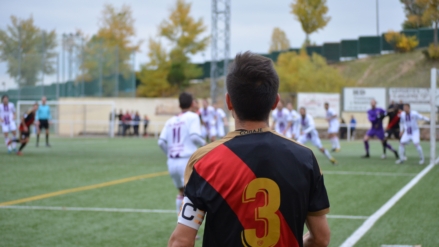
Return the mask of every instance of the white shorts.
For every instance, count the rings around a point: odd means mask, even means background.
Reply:
[[[418,130],[414,131],[410,135],[406,132],[404,132],[400,140],[401,145],[402,144],[406,144],[410,142],[411,141],[415,144],[421,143],[420,142],[420,131]]]
[[[169,173],[173,181],[176,188],[179,189],[184,187],[184,175],[187,164],[189,160],[189,158],[178,158],[172,159],[174,158],[169,158],[167,162],[168,168]]]
[[[328,132],[330,134],[335,134],[339,132],[340,125],[337,121],[337,123],[333,123],[329,125]]]
[[[201,133],[202,137],[207,138],[205,137],[213,138],[211,137],[216,137],[217,135],[217,131],[215,126],[209,126],[208,131],[207,130],[205,126],[203,124],[201,128]]]
[[[225,132],[224,125],[218,125],[217,128],[217,136],[221,138],[225,136]]]
[[[8,133],[14,131],[18,130],[17,129],[15,122],[9,122],[11,123],[7,124],[2,123],[2,132],[4,133]]]
[[[297,141],[301,144],[304,145],[308,142],[310,142],[315,146],[320,149],[323,147],[320,139],[317,134],[313,134],[309,135],[305,134],[304,135],[300,135],[300,136]]]

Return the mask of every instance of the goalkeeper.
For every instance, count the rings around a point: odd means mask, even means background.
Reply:
[[[381,141],[383,146],[383,150],[388,149],[392,151],[397,159],[399,159],[398,152],[389,144],[385,141],[385,134],[383,126],[383,120],[386,116],[385,110],[376,106],[377,103],[376,100],[371,100],[371,109],[367,112],[368,118],[372,125],[371,129],[369,129],[364,137],[364,143],[366,154],[362,158],[370,158],[369,147],[369,140],[374,137],[377,137]],[[383,153],[382,157],[383,159],[387,156]]]

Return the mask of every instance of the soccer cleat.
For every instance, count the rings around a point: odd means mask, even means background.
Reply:
[[[365,155],[360,157],[363,158],[370,158],[370,155],[368,154]]]
[[[337,161],[333,158],[331,158],[330,161],[332,164],[332,165],[336,165],[337,163]]]
[[[47,142],[46,147],[50,147],[52,146],[48,143]]]
[[[395,151],[394,152],[396,159],[399,159],[400,158],[398,153],[399,152]]]
[[[419,161],[419,165],[424,165],[425,162],[424,159],[422,159]]]
[[[407,156],[405,156],[401,158],[403,161],[407,161],[408,160]]]
[[[381,157],[381,159],[386,159],[386,154],[383,154]]]
[[[396,160],[395,164],[402,164],[404,161],[401,159],[397,159],[399,160]]]
[[[18,156],[22,156],[23,155],[21,151],[19,151],[16,153]]]
[[[340,152],[340,149],[338,148],[334,148],[336,149],[332,149],[331,152],[335,152],[336,153]]]

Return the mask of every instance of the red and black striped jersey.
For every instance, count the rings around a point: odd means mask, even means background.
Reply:
[[[267,129],[237,130],[228,134],[225,138],[201,148],[191,157],[185,172],[185,196],[189,198],[196,208],[206,212],[205,228],[203,242],[203,246],[303,246],[302,239],[305,220],[308,215],[322,215],[329,212],[329,201],[324,183],[323,176],[313,152],[309,149],[297,143],[283,137]]]
[[[24,122],[22,121],[19,128],[21,132],[22,131],[24,130],[24,126],[26,126],[28,128],[34,123],[35,117],[35,113],[31,112],[32,113],[27,114],[24,119]]]

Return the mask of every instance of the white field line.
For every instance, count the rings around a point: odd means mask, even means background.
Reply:
[[[322,171],[325,176],[325,174],[334,175],[357,175],[376,176],[415,176],[418,174],[416,173],[399,173],[381,172],[368,172],[358,171],[360,172],[352,171]]]
[[[399,201],[402,197],[422,179],[436,164],[431,164],[426,167],[407,184],[400,190],[389,200],[380,208],[365,221],[355,232],[342,243],[341,247],[351,247],[355,245],[372,227],[379,219]]]
[[[0,206],[0,209],[15,209],[38,210],[61,211],[74,211],[109,212],[132,213],[163,213],[176,214],[176,210],[156,209],[141,209],[119,208],[99,208],[77,207],[63,207],[41,206],[22,206],[15,205],[11,206]],[[340,215],[327,215],[327,218],[342,219],[354,219],[363,220],[368,218],[368,216],[362,216]]]

